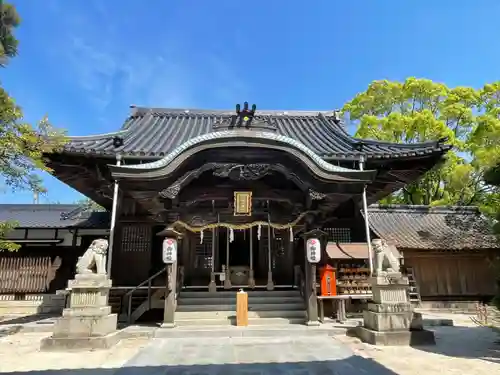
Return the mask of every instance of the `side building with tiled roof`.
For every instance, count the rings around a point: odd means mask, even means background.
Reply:
[[[0,204],[0,222],[8,222],[15,224],[15,228],[6,234],[6,239],[18,244],[20,248],[16,252],[0,251],[0,316],[14,313],[19,314],[51,313],[60,311],[64,304],[64,298],[55,293],[66,288],[69,280],[74,277],[77,260],[94,239],[109,236],[109,212],[91,212],[76,204]]]
[[[369,213],[370,228],[376,236],[395,246],[403,256],[405,266],[413,269],[421,297],[425,300],[473,300],[477,298],[486,298],[495,294],[500,252],[500,243],[492,230],[491,223],[482,215],[477,207],[439,207],[395,205],[391,206],[371,206]]]

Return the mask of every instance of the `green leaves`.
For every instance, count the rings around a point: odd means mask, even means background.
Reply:
[[[41,170],[51,172],[45,164],[43,158],[44,153],[56,152],[67,142],[64,132],[53,128],[46,117],[35,126],[24,122],[21,108],[15,102],[4,89],[0,87],[0,173],[1,179],[11,190],[28,189],[34,192],[45,192],[41,179],[35,172]],[[14,35],[14,29],[20,24],[20,19],[13,4],[0,3],[0,66],[5,66],[9,59],[16,55],[18,42]],[[5,240],[5,234],[17,224],[10,222],[0,222],[0,250],[16,250],[19,246]]]
[[[8,63],[9,59],[17,55],[18,47],[18,41],[14,34],[14,29],[20,24],[20,19],[14,6],[10,4],[0,2],[0,66],[4,66]]]
[[[84,198],[84,199],[79,200],[75,203],[77,204],[84,209],[89,211],[93,211],[102,212],[106,211],[106,209],[96,203],[88,198]]]
[[[384,199],[386,203],[422,204],[437,205],[479,205],[486,214],[500,211],[500,192],[498,187],[492,185],[490,181],[484,178],[486,170],[500,162],[500,82],[488,84],[479,90],[468,87],[450,88],[443,84],[424,79],[411,77],[402,82],[393,82],[385,80],[372,82],[366,91],[358,94],[354,99],[344,105],[342,112],[358,126],[356,137],[367,138],[393,142],[416,143],[436,140],[446,137],[454,150],[448,154],[444,164],[430,171],[418,181],[409,185],[391,197]]]
[[[52,152],[63,146],[66,140],[64,133],[53,128],[45,117],[35,127],[23,122],[21,110],[9,96],[6,91],[0,88],[0,173],[8,187],[14,190],[27,189],[38,192],[46,191],[41,185],[41,181],[34,171],[43,170],[50,173],[50,169],[45,166],[42,155],[46,152]]]
[[[11,230],[15,228],[18,224],[17,222],[9,221],[7,222],[0,222],[0,251],[4,250],[11,251],[15,251],[19,249],[21,247],[18,244],[5,240],[4,239],[7,233]]]

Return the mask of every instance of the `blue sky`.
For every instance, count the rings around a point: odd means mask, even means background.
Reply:
[[[417,1],[375,0],[344,1],[324,0],[257,0],[247,1],[225,0],[150,0],[146,1],[116,0],[13,0],[23,20],[17,34],[20,41],[20,54],[7,69],[0,70],[0,81],[23,108],[27,121],[34,121],[47,114],[54,125],[68,130],[71,135],[84,135],[112,131],[119,128],[129,112],[129,105],[164,107],[232,109],[235,103],[247,100],[262,109],[336,109],[375,79],[402,80],[409,76],[423,77],[443,82],[451,86],[464,85],[479,87],[488,82],[500,79],[500,51],[498,47],[500,0],[421,0]],[[49,175],[44,177],[49,193],[40,202],[72,202],[81,196]],[[13,202],[31,203],[32,195],[27,193],[0,194],[0,203]]]

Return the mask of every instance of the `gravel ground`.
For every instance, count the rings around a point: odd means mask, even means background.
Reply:
[[[262,340],[258,343],[217,340],[207,338],[193,339],[157,339],[137,338],[123,340],[110,350],[79,352],[39,352],[40,340],[50,334],[40,332],[11,334],[0,338],[0,373],[31,371],[30,375],[42,374],[49,375],[77,374],[82,375],[113,374],[158,374],[219,373],[214,367],[204,368],[211,359],[207,350],[217,354],[213,361],[234,374],[240,371],[235,367],[240,359],[246,363],[264,363],[259,369],[240,369],[248,374],[281,373],[286,369],[285,373],[318,374],[353,374],[364,373],[388,375],[392,374],[407,375],[438,374],[483,375],[500,374],[500,337],[490,329],[476,326],[467,315],[447,314],[428,314],[438,318],[454,318],[455,327],[435,327],[431,329],[436,333],[437,346],[424,348],[398,347],[376,347],[362,343],[353,338],[343,336],[303,339],[296,337],[284,337],[282,341]],[[286,362],[298,361],[297,352],[304,354],[301,363],[281,365]],[[307,349],[315,345],[326,348],[317,352]],[[191,369],[176,367],[181,366],[196,366]],[[230,358],[222,354],[227,352],[234,356]],[[66,371],[47,372],[42,370],[62,370]],[[211,350],[218,345],[220,350]],[[86,371],[81,369],[96,369]]]

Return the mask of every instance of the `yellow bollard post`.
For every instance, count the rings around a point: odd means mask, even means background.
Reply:
[[[248,294],[241,289],[240,290],[237,294],[236,299],[236,325],[239,326],[248,326]]]

